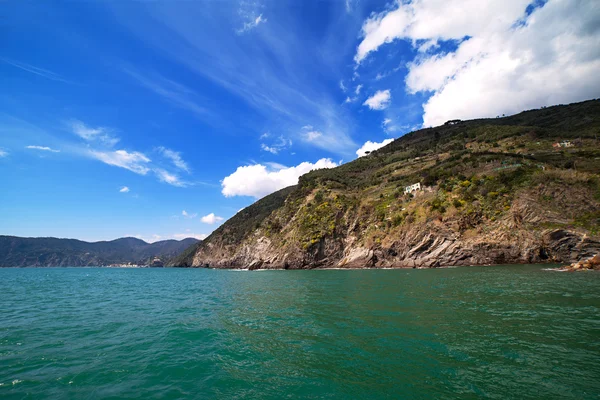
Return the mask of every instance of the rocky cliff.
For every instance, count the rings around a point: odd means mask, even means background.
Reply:
[[[573,262],[600,252],[600,146],[597,137],[600,132],[600,100],[528,111],[511,117],[457,122],[413,132],[368,155],[334,169],[314,171],[301,177],[298,185],[269,195],[243,210],[224,224],[203,242],[193,246],[169,263],[174,266],[225,268],[347,268],[428,267],[514,263]],[[422,189],[406,194],[404,187],[420,182]]]

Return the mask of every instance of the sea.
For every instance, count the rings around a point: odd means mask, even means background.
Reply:
[[[540,265],[503,266],[413,270],[340,270],[250,271],[191,269],[44,268],[0,269],[0,399],[493,399],[600,399],[600,272],[557,272]]]

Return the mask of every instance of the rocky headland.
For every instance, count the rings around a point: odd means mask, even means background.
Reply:
[[[273,193],[239,212],[208,237],[169,262],[170,266],[191,267],[267,269],[348,268],[412,268],[523,263],[571,263],[600,254],[600,145],[597,139],[600,128],[600,100],[528,111],[510,117],[457,122],[413,132],[368,155],[333,169],[313,171],[301,177],[298,185]]]

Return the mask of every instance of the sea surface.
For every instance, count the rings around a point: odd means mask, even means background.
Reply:
[[[184,398],[207,399],[426,399],[485,398],[496,399],[600,399],[600,272],[563,273],[545,270],[543,266],[500,266],[421,270],[230,271],[197,269],[143,269],[61,268],[0,269],[0,399],[173,399]]]

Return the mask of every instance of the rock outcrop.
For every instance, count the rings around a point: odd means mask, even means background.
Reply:
[[[563,267],[558,270],[571,271],[577,271],[596,270],[600,270],[600,255],[597,254],[590,258],[576,262],[564,267]]]

